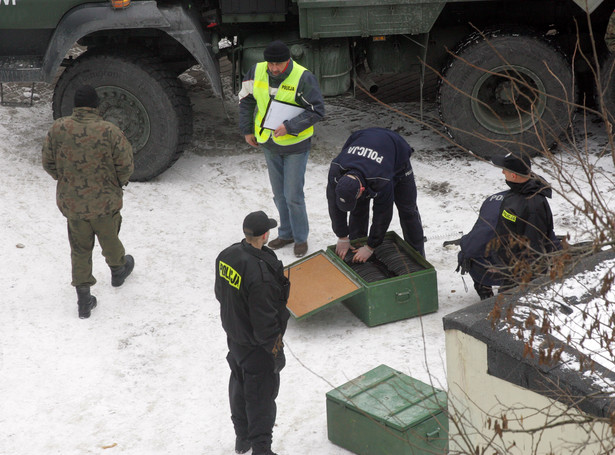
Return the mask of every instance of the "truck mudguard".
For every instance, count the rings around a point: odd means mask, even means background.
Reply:
[[[51,39],[43,61],[42,74],[42,80],[52,82],[64,57],[75,43],[83,37],[91,33],[103,30],[135,29],[150,28],[162,30],[172,37],[186,48],[203,68],[207,74],[214,92],[218,97],[222,97],[222,86],[217,63],[214,57],[211,42],[202,30],[198,20],[191,11],[181,6],[158,7],[157,2],[153,0],[133,2],[130,7],[119,11],[114,10],[108,3],[96,3],[80,5],[67,13],[60,21]]]

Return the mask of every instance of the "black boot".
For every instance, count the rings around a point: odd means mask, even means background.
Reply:
[[[246,439],[245,439],[238,436],[236,437],[235,448],[235,453],[240,454],[244,454],[248,452],[251,448],[251,443]]]
[[[252,450],[252,455],[278,455],[273,452],[268,444],[266,445],[261,444],[257,443],[254,443],[252,447],[253,451]]]
[[[479,296],[481,300],[484,300],[493,297],[494,295],[493,291],[491,286],[486,286],[479,284],[481,283],[474,282],[474,287]]]
[[[77,286],[76,289],[78,297],[78,314],[80,319],[84,319],[89,318],[91,314],[91,310],[97,306],[97,302],[96,297],[91,295],[89,286]]]
[[[121,286],[124,282],[126,278],[130,275],[133,270],[134,266],[134,258],[130,255],[126,255],[125,258],[126,262],[123,266],[111,268],[112,276],[112,286],[117,287]]]

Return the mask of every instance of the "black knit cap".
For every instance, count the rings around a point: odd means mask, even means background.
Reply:
[[[263,53],[265,61],[274,63],[285,62],[290,59],[290,51],[288,47],[281,41],[277,40],[270,43],[266,48]]]
[[[505,170],[525,177],[529,177],[531,173],[531,160],[527,154],[522,154],[519,156],[509,152],[506,156],[494,156],[491,160],[494,165]]]
[[[92,86],[88,85],[84,85],[79,87],[76,91],[74,97],[74,107],[85,107],[98,108],[100,100],[95,90]]]
[[[245,234],[250,236],[257,237],[261,236],[271,229],[277,226],[276,220],[270,218],[262,211],[256,211],[258,212],[253,212],[247,215],[243,223],[243,230]]]

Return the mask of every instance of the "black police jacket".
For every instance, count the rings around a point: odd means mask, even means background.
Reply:
[[[482,204],[478,219],[470,232],[462,237],[460,243],[461,250],[458,256],[458,272],[470,274],[474,281],[485,286],[500,285],[507,276],[491,271],[505,268],[513,263],[515,259],[523,259],[531,262],[542,253],[547,253],[562,248],[553,230],[553,218],[547,199],[551,197],[553,191],[538,177],[519,185],[511,185],[511,189],[489,196]],[[527,245],[517,241],[522,239]]]
[[[339,237],[345,237],[349,234],[348,221],[348,213],[341,210],[337,207],[335,189],[338,181],[346,172],[351,172],[360,178],[365,190],[361,198],[373,198],[373,216],[368,239],[368,246],[377,247],[383,240],[391,221],[393,212],[395,179],[413,174],[410,158],[413,150],[407,142],[398,134],[390,130],[382,128],[367,128],[353,133],[345,143],[340,154],[332,160],[329,171],[327,189],[328,207],[334,233]]]
[[[558,243],[553,232],[553,216],[547,198],[551,198],[552,190],[539,176],[521,184],[511,184],[511,190],[505,195],[500,208],[500,212],[496,227],[496,233],[500,244],[496,246],[500,260],[505,264],[510,264],[512,257],[529,259],[558,249]],[[519,238],[529,243],[529,248],[518,242]]]
[[[487,246],[496,237],[496,227],[500,212],[501,204],[509,190],[490,195],[483,203],[480,209],[478,218],[470,232],[461,237],[460,242],[461,250],[458,255],[458,266],[457,270],[464,274],[468,272],[474,281],[484,286],[491,286],[500,284],[497,274],[488,273],[488,269],[493,264],[493,258],[488,254]]]
[[[229,339],[235,343],[248,346],[261,346],[269,352],[273,354],[274,348],[285,332],[289,315],[286,305],[289,293],[290,283],[284,275],[282,262],[278,260],[274,252],[265,246],[260,250],[251,245],[244,239],[242,242],[234,244],[222,251],[216,260],[215,294],[219,302],[222,325]]]

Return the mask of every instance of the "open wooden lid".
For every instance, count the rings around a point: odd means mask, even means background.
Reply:
[[[292,315],[297,319],[301,319],[317,312],[332,304],[363,291],[363,286],[353,279],[322,251],[320,251],[292,264],[286,268],[291,284],[287,306]]]

